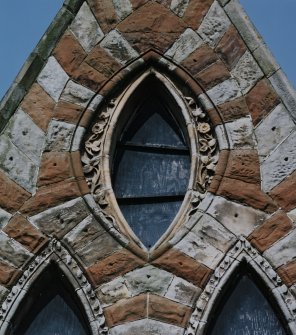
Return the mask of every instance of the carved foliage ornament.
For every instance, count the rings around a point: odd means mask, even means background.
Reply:
[[[194,126],[194,139],[192,143],[196,146],[195,150],[198,154],[191,159],[196,161],[192,163],[191,173],[193,176],[193,185],[189,185],[188,192],[190,192],[190,203],[187,207],[186,212],[188,218],[192,215],[204,197],[213,177],[218,160],[219,155],[218,144],[211,124],[208,116],[198,105],[194,97],[182,96],[183,105],[187,107],[185,112]],[[117,112],[118,100],[111,100],[107,106],[103,107],[86,138],[84,146],[84,151],[82,155],[82,164],[87,183],[96,202],[100,207],[104,213],[107,212],[108,219],[113,221],[113,225],[117,226],[112,210],[112,205],[108,198],[108,187],[104,176],[103,167],[103,155],[106,136],[110,122]]]

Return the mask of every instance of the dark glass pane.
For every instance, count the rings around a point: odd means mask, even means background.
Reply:
[[[85,335],[87,334],[84,329],[79,320],[72,309],[60,295],[56,295],[38,314],[29,327],[25,332],[24,335]]]
[[[213,335],[284,335],[286,334],[278,318],[267,300],[253,282],[245,275],[241,279],[228,298],[220,313],[210,334]]]
[[[158,239],[162,236],[176,215],[183,201],[172,201],[170,202],[161,202],[157,203],[141,204],[121,205],[120,207],[123,213],[123,214],[130,226],[145,246],[150,247],[155,244]]]
[[[56,266],[50,265],[38,278],[34,284],[30,289],[22,303],[16,312],[11,324],[11,328],[8,334],[11,335],[90,335],[88,322],[81,308],[80,303],[77,299],[75,291],[71,288],[66,280],[64,275],[60,272]]]
[[[176,128],[175,123],[171,116],[163,111],[161,106],[153,105],[149,104],[144,106],[140,114],[136,123],[142,121],[146,118],[148,119],[145,122],[141,124],[139,128],[135,128],[136,132],[135,133],[131,132],[132,136],[129,136],[128,141],[144,145],[154,144],[159,145],[181,147],[185,147],[186,145],[180,132],[178,128]]]
[[[185,194],[187,187],[190,171],[190,157],[187,155],[170,154],[170,150],[166,154],[160,153],[142,152],[130,150],[125,150],[122,154],[120,161],[116,163],[117,165],[117,173],[116,178],[114,181],[114,190],[117,198],[128,197],[136,197],[147,196],[166,195]]]

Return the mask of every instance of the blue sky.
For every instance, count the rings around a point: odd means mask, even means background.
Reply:
[[[12,83],[21,67],[45,31],[62,4],[64,0],[27,0],[23,1],[9,0],[1,0],[0,23],[0,39],[1,43],[0,64],[0,100]],[[295,63],[296,45],[295,41],[296,37],[296,22],[295,18],[296,8],[296,0],[241,0],[242,4],[259,31],[263,36],[273,53],[295,87],[296,87],[296,68]]]

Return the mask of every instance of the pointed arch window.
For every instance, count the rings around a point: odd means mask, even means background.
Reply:
[[[145,246],[150,248],[165,232],[173,220],[180,208],[187,190],[190,172],[190,152],[184,132],[176,119],[175,112],[176,106],[169,99],[165,88],[156,79],[150,78],[135,92],[133,101],[126,106],[123,114],[127,113],[131,116],[124,126],[122,132],[117,141],[113,164],[112,179],[114,192],[120,208],[126,220]],[[129,113],[128,109],[133,104],[133,113]]]
[[[11,321],[11,326],[7,335],[91,335],[87,319],[83,312],[79,301],[75,297],[76,293],[71,289],[69,284],[66,282],[65,277],[54,265],[50,265],[39,277],[30,289],[24,300],[16,312],[14,317]]]
[[[212,325],[207,333],[209,335],[240,335],[244,334],[255,335],[283,335],[287,334],[281,322],[269,301],[255,283],[249,274],[243,273],[245,274],[239,274],[235,280],[235,286],[226,293],[227,297],[221,301],[216,312],[216,316],[213,321]]]

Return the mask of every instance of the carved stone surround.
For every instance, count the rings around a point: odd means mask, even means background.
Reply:
[[[178,118],[182,117],[186,124],[190,144],[191,154],[191,173],[187,192],[180,210],[167,232],[165,233],[160,242],[163,242],[170,234],[172,229],[176,229],[187,221],[196,210],[201,201],[204,199],[207,189],[211,182],[219,156],[218,143],[208,116],[201,108],[196,100],[194,96],[184,96],[180,90],[165,76],[151,68],[146,72],[120,95],[101,108],[100,112],[86,137],[82,158],[83,170],[92,195],[102,211],[113,224],[116,229],[131,237],[141,248],[145,248],[129,227],[121,213],[112,189],[110,168],[111,164],[110,160],[116,136],[116,129],[121,112],[134,91],[147,76],[152,74],[156,76],[168,90],[173,97],[180,108],[182,114]],[[154,248],[158,246],[158,242]]]
[[[49,244],[48,247],[29,264],[23,274],[19,279],[16,285],[14,285],[0,309],[0,334],[5,335],[13,315],[23,299],[26,299],[26,295],[29,289],[44,269],[48,266],[50,262],[54,262],[61,270],[65,275],[79,298],[87,316],[91,330],[93,335],[105,335],[109,334],[108,328],[105,324],[105,318],[100,303],[95,294],[90,284],[77,263],[67,250],[62,245],[59,241],[52,239]]]
[[[195,308],[191,316],[185,335],[197,335],[205,333],[207,321],[219,295],[222,292],[225,285],[231,278],[231,276],[242,262],[246,262],[251,269],[257,274],[268,289],[279,306],[282,312],[288,326],[293,335],[296,329],[296,300],[286,285],[285,285],[269,263],[244,237],[240,237],[240,239],[231,250],[227,253],[222,261],[215,270],[203,292],[196,303]]]

